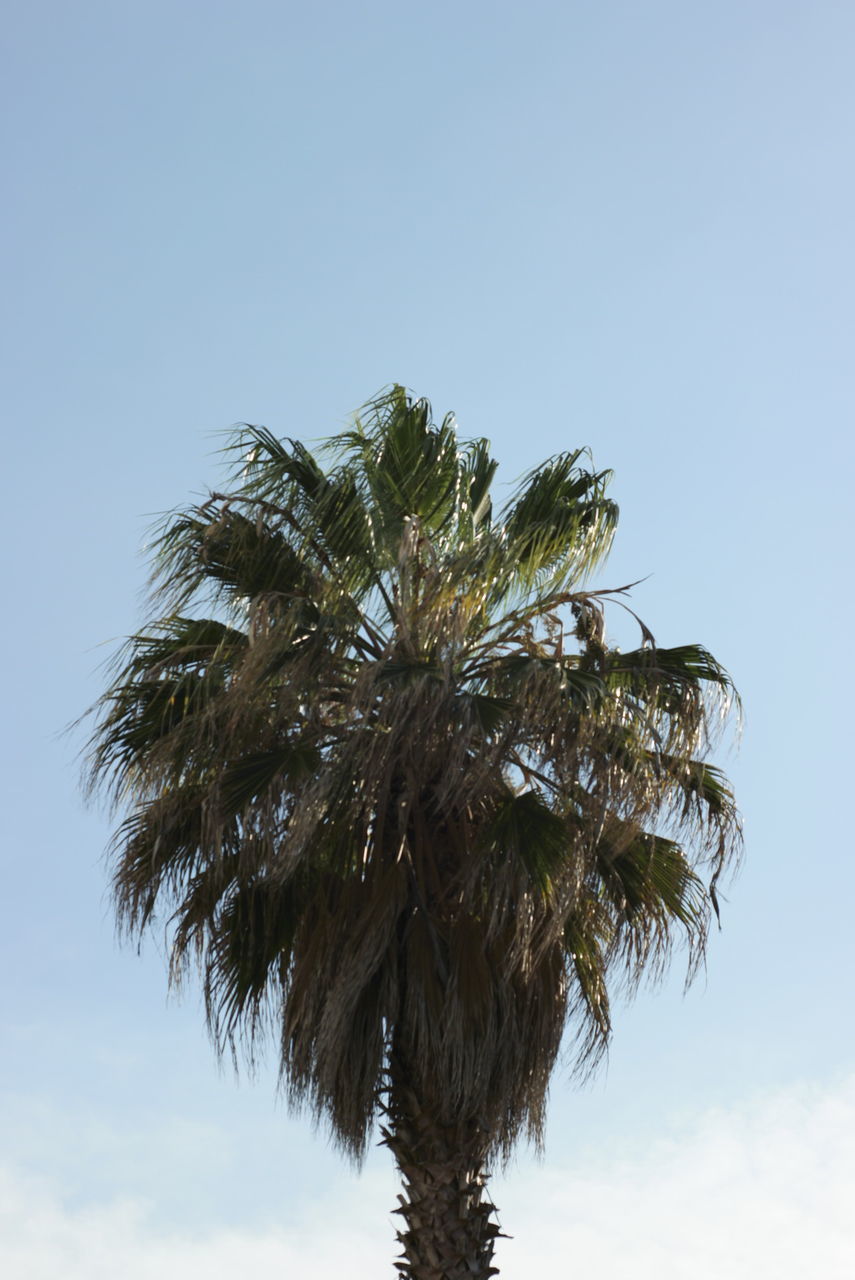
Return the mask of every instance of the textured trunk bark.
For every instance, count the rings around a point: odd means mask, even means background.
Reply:
[[[404,1217],[405,1228],[397,1233],[403,1253],[395,1265],[406,1280],[487,1280],[499,1271],[491,1264],[496,1238],[502,1234],[492,1218],[496,1208],[485,1195],[486,1175],[485,1164],[486,1136],[476,1124],[441,1125],[407,1082],[399,1063],[393,1070],[387,1109],[388,1124],[383,1130],[384,1140],[393,1153],[404,1183],[396,1212]]]

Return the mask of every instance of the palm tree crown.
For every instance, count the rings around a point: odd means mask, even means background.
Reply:
[[[659,648],[643,624],[639,648],[623,653],[606,642],[603,605],[622,594],[586,585],[611,546],[618,510],[605,494],[611,473],[593,470],[582,450],[558,455],[528,475],[497,517],[489,493],[496,466],[485,439],[459,443],[451,416],[435,426],[428,404],[395,387],[365,407],[352,429],[327,442],[320,457],[259,427],[241,427],[230,445],[236,461],[228,490],[166,519],[156,541],[156,620],[126,643],[98,709],[90,779],[128,809],[114,840],[115,895],[121,920],[136,933],[161,916],[169,920],[173,978],[198,962],[203,974],[210,1027],[220,1050],[271,1029],[278,1039],[283,1079],[294,1101],[308,1102],[348,1151],[359,1157],[381,1111],[391,1146],[417,1109],[447,1131],[479,1133],[474,1165],[507,1155],[520,1132],[541,1136],[547,1085],[566,1026],[571,1026],[579,1064],[591,1064],[609,1038],[609,991],[661,973],[676,940],[688,942],[691,969],[703,955],[717,880],[739,847],[739,823],[727,780],[703,757],[735,696],[729,676],[701,645]]]

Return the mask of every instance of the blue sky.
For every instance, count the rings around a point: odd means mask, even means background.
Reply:
[[[360,1180],[308,1125],[275,1103],[272,1072],[238,1083],[214,1064],[194,991],[167,1003],[162,951],[116,947],[105,889],[108,819],[79,800],[74,756],[81,739],[59,734],[96,696],[111,646],[141,621],[145,534],[153,516],[217,484],[220,431],[243,419],[304,439],[332,433],[381,386],[398,380],[457,416],[462,434],[490,436],[506,483],[557,450],[590,444],[597,464],[613,468],[622,522],[603,586],[646,577],[633,602],[663,644],[701,640],[733,671],[748,708],[740,753],[726,758],[745,813],[747,852],[702,978],[684,999],[679,978],[620,1012],[608,1068],[582,1092],[557,1073],[543,1165],[522,1156],[494,1194],[514,1241],[501,1245],[503,1276],[521,1277],[608,1250],[615,1276],[631,1257],[641,1277],[765,1276],[844,1275],[843,1209],[855,1190],[842,1151],[855,1135],[851,993],[851,688],[839,647],[851,634],[853,406],[855,11],[847,2],[447,3],[80,3],[10,2],[3,35],[4,291],[2,342],[7,438],[4,795],[3,892],[0,904],[0,1165],[7,1275],[77,1279],[224,1276],[230,1251],[326,1280],[347,1260],[358,1280],[389,1262],[394,1178],[378,1152]],[[664,1204],[680,1204],[680,1239],[663,1256]]]

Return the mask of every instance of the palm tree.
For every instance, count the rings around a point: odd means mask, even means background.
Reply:
[[[229,447],[235,460],[228,489],[165,519],[155,545],[154,622],[127,642],[97,708],[89,779],[127,812],[112,845],[117,912],[125,929],[138,936],[159,916],[168,920],[173,982],[198,965],[203,978],[209,1025],[219,1052],[252,1049],[267,1031],[278,1038],[283,1082],[293,1103],[310,1105],[347,1152],[359,1159],[378,1120],[403,1179],[400,1273],[415,1280],[470,1280],[489,1276],[497,1230],[485,1188],[488,1173],[522,1135],[541,1140],[548,1081],[568,1026],[580,1069],[594,1063],[610,1037],[610,992],[662,973],[675,942],[687,942],[690,974],[702,959],[718,879],[739,848],[738,816],[725,777],[702,758],[735,695],[727,673],[701,645],[659,648],[643,623],[639,648],[622,653],[605,640],[604,605],[628,590],[592,590],[585,583],[609,550],[618,513],[605,493],[611,473],[589,469],[582,451],[558,455],[528,475],[497,519],[489,492],[496,467],[485,439],[459,443],[451,416],[435,426],[429,405],[396,386],[366,406],[352,427],[324,445],[326,468],[301,444],[256,427],[239,428]]]

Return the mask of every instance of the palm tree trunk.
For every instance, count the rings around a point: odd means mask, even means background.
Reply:
[[[492,1264],[495,1239],[503,1233],[491,1218],[496,1208],[484,1194],[487,1176],[485,1167],[486,1135],[475,1123],[446,1125],[437,1121],[430,1107],[424,1104],[407,1080],[399,1062],[392,1067],[386,1111],[389,1123],[382,1131],[402,1176],[403,1190],[396,1213],[403,1215],[405,1227],[397,1235],[403,1253],[395,1265],[406,1280],[487,1280],[499,1271]]]

